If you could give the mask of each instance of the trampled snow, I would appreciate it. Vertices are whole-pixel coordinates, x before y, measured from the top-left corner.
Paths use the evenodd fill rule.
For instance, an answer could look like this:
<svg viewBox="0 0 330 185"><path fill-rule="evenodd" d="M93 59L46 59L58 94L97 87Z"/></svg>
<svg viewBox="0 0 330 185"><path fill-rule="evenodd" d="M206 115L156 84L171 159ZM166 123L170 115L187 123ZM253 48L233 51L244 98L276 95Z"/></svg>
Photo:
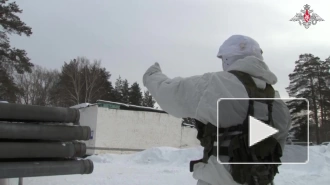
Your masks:
<svg viewBox="0 0 330 185"><path fill-rule="evenodd" d="M152 148L138 153L121 155L117 154L94 155L88 158L94 161L94 172L90 175L74 175L46 177L24 178L24 185L107 185L171 185L192 185L196 184L196 180L192 178L192 174L189 171L189 161L201 158L202 154L202 147L183 149L179 149L167 147L161 147L159 148ZM310 146L310 152L309 163L305 164L286 164L280 166L280 174L276 175L275 185L309 185L313 184L320 185L328 185L330 181L330 145L328 146ZM283 160L288 161L299 157L304 150L305 146L287 145L284 153Z"/></svg>

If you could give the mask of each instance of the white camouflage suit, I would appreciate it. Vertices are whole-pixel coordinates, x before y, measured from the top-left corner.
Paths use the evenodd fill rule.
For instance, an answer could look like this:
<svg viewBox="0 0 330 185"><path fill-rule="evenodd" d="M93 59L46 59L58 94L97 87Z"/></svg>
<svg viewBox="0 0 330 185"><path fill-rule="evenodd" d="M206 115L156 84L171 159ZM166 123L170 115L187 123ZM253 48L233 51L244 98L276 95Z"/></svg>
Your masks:
<svg viewBox="0 0 330 185"><path fill-rule="evenodd" d="M217 57L222 59L223 67L224 71L208 73L201 75L184 78L179 77L171 79L162 73L160 66L157 62L149 68L145 73L143 77L143 82L146 87L162 109L172 115L179 118L194 118L204 123L211 123L217 126L217 100L221 98L248 98L248 95L242 83L232 74L225 71L234 70L241 71L251 75L258 88L264 89L267 83L273 85L277 83L277 77L271 72L266 64L263 60L262 53L258 43L250 37L239 35L233 35L222 44ZM233 179L229 172L229 166L218 163L216 157L211 156L207 164L203 163L197 163L194 167L193 177L198 180L198 185L238 185ZM276 100L273 105L273 112L272 114L275 127L280 131L274 136L280 143L283 151L288 131L291 125L291 120L288 108L282 100ZM232 126L243 122L247 113L248 102L244 102L234 107L219 107L219 127L225 127ZM268 112L267 108L260 105L255 104L255 114L265 114ZM276 90L276 98L280 97Z"/></svg>

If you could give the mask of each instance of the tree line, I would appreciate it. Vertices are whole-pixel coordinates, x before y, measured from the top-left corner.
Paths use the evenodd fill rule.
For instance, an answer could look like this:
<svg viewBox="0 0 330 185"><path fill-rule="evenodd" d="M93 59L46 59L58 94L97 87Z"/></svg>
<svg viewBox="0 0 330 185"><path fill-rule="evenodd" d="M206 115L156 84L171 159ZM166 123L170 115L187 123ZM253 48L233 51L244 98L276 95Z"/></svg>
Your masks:
<svg viewBox="0 0 330 185"><path fill-rule="evenodd" d="M94 103L98 100L103 100L123 103L140 106L154 107L155 102L148 91L142 92L140 86L137 82L130 84L127 79L123 79L119 76L115 83L114 88L110 79L111 73L101 66L101 62L96 60L92 61L84 57L77 57L77 58L64 63L60 70L51 70L37 66L31 67L31 72L16 75L14 79L16 86L19 91L16 95L16 102L24 104L29 104L47 106L55 106L68 107L82 103Z"/></svg>
<svg viewBox="0 0 330 185"><path fill-rule="evenodd" d="M118 78L113 86L110 80L111 73L101 66L101 61L95 60L92 61L85 57L78 57L69 61L64 63L60 70L47 69L33 64L27 56L25 50L15 48L10 45L9 35L13 34L29 36L32 35L32 28L27 25L16 15L23 12L15 2L8 2L8 0L0 0L0 94L0 100L4 100L13 103L49 106L57 106L68 107L82 103L94 103L98 100L104 100L130 104L139 106L154 107L155 101L147 90L142 92L140 86L137 82L130 84L126 79Z"/></svg>

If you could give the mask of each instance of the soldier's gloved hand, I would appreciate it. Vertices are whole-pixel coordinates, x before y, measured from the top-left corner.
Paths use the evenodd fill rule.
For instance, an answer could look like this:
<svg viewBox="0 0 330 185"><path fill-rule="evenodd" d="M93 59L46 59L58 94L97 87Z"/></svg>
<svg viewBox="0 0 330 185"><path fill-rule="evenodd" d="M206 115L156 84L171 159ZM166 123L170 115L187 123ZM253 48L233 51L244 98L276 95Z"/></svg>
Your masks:
<svg viewBox="0 0 330 185"><path fill-rule="evenodd" d="M149 67L143 76L143 84L145 85L146 83L146 79L147 77L152 75L153 74L157 72L162 72L162 71L158 62L157 62L154 64L150 67Z"/></svg>

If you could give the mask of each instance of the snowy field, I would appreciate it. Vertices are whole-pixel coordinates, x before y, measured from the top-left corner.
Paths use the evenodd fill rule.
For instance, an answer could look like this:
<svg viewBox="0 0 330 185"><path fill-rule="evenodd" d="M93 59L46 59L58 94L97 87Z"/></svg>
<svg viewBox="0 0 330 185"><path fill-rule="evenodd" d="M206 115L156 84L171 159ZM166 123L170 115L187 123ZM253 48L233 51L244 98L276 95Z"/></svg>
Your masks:
<svg viewBox="0 0 330 185"><path fill-rule="evenodd" d="M178 149L165 147L149 149L135 154L123 155L107 154L88 157L94 161L94 173L90 175L56 176L50 177L24 178L24 185L192 185L196 184L196 180L192 178L192 175L189 171L189 161L193 159L200 159L202 148ZM314 146L310 147L310 156L308 164L292 165L282 165L280 168L280 174L276 175L275 185L309 185L313 184L320 185L330 185L330 145L328 146ZM304 148L303 146L296 146L290 145L286 147L284 158L295 158L300 156L301 152Z"/></svg>

